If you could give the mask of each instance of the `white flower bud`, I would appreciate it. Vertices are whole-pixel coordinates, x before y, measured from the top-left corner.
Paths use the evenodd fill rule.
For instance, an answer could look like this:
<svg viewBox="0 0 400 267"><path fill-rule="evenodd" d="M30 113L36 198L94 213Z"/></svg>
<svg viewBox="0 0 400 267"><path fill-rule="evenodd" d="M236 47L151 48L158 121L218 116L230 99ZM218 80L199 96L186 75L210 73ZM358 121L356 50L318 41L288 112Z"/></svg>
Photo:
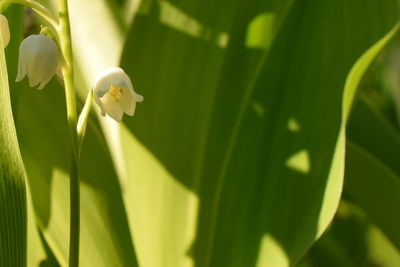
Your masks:
<svg viewBox="0 0 400 267"><path fill-rule="evenodd" d="M94 99L101 109L101 113L104 117L107 114L116 121L121 121L124 113L130 116L133 116L136 108L136 102L143 102L143 97L135 92L131 81L129 77L121 68L113 67L100 72L97 76L93 87Z"/></svg>
<svg viewBox="0 0 400 267"><path fill-rule="evenodd" d="M10 34L8 21L6 17L4 15L0 14L0 24L2 39L3 44L3 48L7 47L8 44L10 39Z"/></svg>
<svg viewBox="0 0 400 267"><path fill-rule="evenodd" d="M22 80L27 74L30 87L35 87L40 83L38 90L42 89L50 80L56 71L59 63L57 44L51 39L44 35L41 34L37 35L31 35L22 41L19 50L18 72L16 80L18 82Z"/></svg>

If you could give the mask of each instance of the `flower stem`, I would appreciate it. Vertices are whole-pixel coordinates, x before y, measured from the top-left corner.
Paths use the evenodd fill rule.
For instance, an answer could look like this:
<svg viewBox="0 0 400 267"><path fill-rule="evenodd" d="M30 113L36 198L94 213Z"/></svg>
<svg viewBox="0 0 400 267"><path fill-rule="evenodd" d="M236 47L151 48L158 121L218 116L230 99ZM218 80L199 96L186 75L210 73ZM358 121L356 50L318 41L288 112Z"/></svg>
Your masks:
<svg viewBox="0 0 400 267"><path fill-rule="evenodd" d="M79 251L80 229L80 192L78 170L78 160L73 156L72 158L70 174L70 229L69 264L70 267L79 267Z"/></svg>
<svg viewBox="0 0 400 267"><path fill-rule="evenodd" d="M71 163L70 182L70 236L69 267L75 267L79 266L79 243L80 221L80 197L78 168L79 156L79 149L77 131L77 122L76 97L74 87L73 58L72 51L70 27L68 7L68 0L59 0L59 22L60 20L59 33L62 53L65 61L62 65L62 71L64 79L66 99L68 123L71 137L71 142L73 150Z"/></svg>
<svg viewBox="0 0 400 267"><path fill-rule="evenodd" d="M81 146L86 132L86 128L93 100L94 95L93 94L93 90L90 90L86 98L84 106L79 116L78 121L77 128L78 140L79 150Z"/></svg>
<svg viewBox="0 0 400 267"><path fill-rule="evenodd" d="M55 19L51 13L46 7L35 1L31 0L0 0L0 10L4 8L6 5L13 4L18 4L26 6L31 8L46 21L49 25L49 27L53 33L55 37L58 37L57 34L58 25Z"/></svg>

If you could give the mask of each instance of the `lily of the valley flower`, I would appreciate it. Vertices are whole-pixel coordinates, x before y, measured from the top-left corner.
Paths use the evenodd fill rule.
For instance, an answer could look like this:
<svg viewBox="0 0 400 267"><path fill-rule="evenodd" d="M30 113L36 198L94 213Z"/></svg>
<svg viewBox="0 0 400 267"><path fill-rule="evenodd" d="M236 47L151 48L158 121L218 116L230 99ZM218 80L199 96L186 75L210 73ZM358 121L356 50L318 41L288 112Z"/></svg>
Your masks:
<svg viewBox="0 0 400 267"><path fill-rule="evenodd" d="M16 80L18 82L22 80L27 74L30 87L34 87L41 83L37 89L42 89L50 80L56 71L59 63L58 51L56 43L51 39L44 35L40 34L38 35L31 35L24 40L23 41L20 46L19 51L18 72Z"/></svg>
<svg viewBox="0 0 400 267"><path fill-rule="evenodd" d="M0 14L0 26L2 38L3 45L4 49L8 44L10 39L10 34L8 21L6 17L4 15Z"/></svg>
<svg viewBox="0 0 400 267"><path fill-rule="evenodd" d="M120 68L114 67L105 70L99 73L96 78L93 88L94 97L97 104L100 106L102 115L108 114L112 118L117 121L121 121L124 113L130 116L133 116L136 108L136 102L143 102L143 97L135 92L130 77Z"/></svg>

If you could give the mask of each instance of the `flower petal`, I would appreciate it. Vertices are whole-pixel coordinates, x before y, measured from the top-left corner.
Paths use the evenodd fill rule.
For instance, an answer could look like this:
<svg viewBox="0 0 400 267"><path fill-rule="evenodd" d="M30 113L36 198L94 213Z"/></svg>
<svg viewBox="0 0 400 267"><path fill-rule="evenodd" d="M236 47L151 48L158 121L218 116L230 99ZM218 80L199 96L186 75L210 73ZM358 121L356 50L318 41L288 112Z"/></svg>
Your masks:
<svg viewBox="0 0 400 267"><path fill-rule="evenodd" d="M57 47L54 41L47 37L43 35L38 35L33 37L35 42L31 45L36 45L36 50L31 59L28 70L28 77L33 80L32 83L36 86L40 82L42 82L39 89L43 88L52 77L56 71L58 66L58 52Z"/></svg>
<svg viewBox="0 0 400 267"><path fill-rule="evenodd" d="M56 71L58 66L58 49L55 42L46 36L40 34L38 35L31 35L24 39L19 48L19 56L18 73L16 81L21 81L27 74L29 81L29 86L34 87L40 84L38 89L42 89L50 80Z"/></svg>
<svg viewBox="0 0 400 267"><path fill-rule="evenodd" d="M102 103L99 97L95 96L94 97L95 101L99 106L101 110L101 115L104 116L106 115L106 112Z"/></svg>
<svg viewBox="0 0 400 267"><path fill-rule="evenodd" d="M122 88L132 88L132 84L129 77L121 68L117 67L112 67L101 72L97 75L93 86L94 90L94 94L100 97L104 96L109 90L111 86L114 86Z"/></svg>
<svg viewBox="0 0 400 267"><path fill-rule="evenodd" d="M52 76L49 77L48 76L46 80L42 80L40 83L39 87L36 89L40 90L44 88L47 83L51 80Z"/></svg>
<svg viewBox="0 0 400 267"><path fill-rule="evenodd" d="M104 109L109 116L115 120L119 122L122 120L123 115L123 111L119 104L116 102L114 100L109 94L106 94L100 99L104 108Z"/></svg>
<svg viewBox="0 0 400 267"><path fill-rule="evenodd" d="M135 101L138 102L143 102L144 98L143 96L138 94L135 92Z"/></svg>
<svg viewBox="0 0 400 267"><path fill-rule="evenodd" d="M136 101L134 96L127 90L130 90L126 88L122 88L122 95L120 99L120 105L123 111L124 112L130 116L133 116L135 111L136 105Z"/></svg>
<svg viewBox="0 0 400 267"><path fill-rule="evenodd" d="M93 87L93 91L96 103L100 106L103 116L104 112L117 121L121 120L124 112L132 117L135 113L136 103L143 101L143 97L139 95L133 90L133 86L130 78L120 67L112 67L101 72L97 75Z"/></svg>
<svg viewBox="0 0 400 267"><path fill-rule="evenodd" d="M27 69L26 65L26 61L22 60L22 57L20 56L18 60L18 71L16 79L16 82L18 82L22 80L26 75L26 69ZM21 51L20 50L20 55L21 55Z"/></svg>

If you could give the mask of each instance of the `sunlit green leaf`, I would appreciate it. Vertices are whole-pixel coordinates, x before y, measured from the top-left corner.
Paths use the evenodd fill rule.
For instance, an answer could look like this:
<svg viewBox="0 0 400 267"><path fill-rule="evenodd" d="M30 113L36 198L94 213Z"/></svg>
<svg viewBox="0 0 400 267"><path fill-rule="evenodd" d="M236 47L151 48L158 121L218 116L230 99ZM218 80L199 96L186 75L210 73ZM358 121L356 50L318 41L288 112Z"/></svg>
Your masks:
<svg viewBox="0 0 400 267"><path fill-rule="evenodd" d="M355 1L221 1L217 3L209 1L158 1L148 2L135 19L122 58L122 65L133 78L136 91L144 95L144 103L138 105L134 119L126 118L122 136L126 169L125 198L139 260L142 266L282 266L293 264L326 228L335 213L341 192L344 167L344 126L359 81L372 60L394 33L395 29L367 52L362 54L389 31L398 19L396 1Z"/></svg>

